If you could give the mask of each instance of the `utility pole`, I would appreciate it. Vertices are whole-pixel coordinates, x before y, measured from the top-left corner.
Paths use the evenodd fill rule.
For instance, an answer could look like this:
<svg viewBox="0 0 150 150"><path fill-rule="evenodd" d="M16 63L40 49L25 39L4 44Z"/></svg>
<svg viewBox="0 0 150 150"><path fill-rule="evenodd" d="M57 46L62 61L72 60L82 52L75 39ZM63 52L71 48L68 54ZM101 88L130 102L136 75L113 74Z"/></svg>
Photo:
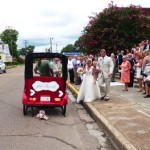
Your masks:
<svg viewBox="0 0 150 150"><path fill-rule="evenodd" d="M57 52L57 42L56 44L56 54Z"/></svg>
<svg viewBox="0 0 150 150"><path fill-rule="evenodd" d="M50 38L50 51L52 54L52 42L53 38L51 36Z"/></svg>
<svg viewBox="0 0 150 150"><path fill-rule="evenodd" d="M25 48L27 47L27 40L24 40Z"/></svg>
<svg viewBox="0 0 150 150"><path fill-rule="evenodd" d="M10 39L10 48L12 56L12 65L14 65L14 53L12 45L13 40L12 42L12 36L11 29L12 31L12 26L7 26L6 28L9 32L8 31L8 35Z"/></svg>

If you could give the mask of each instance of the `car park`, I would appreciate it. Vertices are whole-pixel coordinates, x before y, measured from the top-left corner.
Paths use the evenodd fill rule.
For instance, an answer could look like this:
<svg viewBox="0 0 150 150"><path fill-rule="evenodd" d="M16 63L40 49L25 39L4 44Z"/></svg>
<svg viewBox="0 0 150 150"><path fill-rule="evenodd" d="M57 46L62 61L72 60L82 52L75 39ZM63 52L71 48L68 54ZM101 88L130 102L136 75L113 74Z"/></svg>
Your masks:
<svg viewBox="0 0 150 150"><path fill-rule="evenodd" d="M1 60L0 61L0 73L6 73L6 67L5 63Z"/></svg>

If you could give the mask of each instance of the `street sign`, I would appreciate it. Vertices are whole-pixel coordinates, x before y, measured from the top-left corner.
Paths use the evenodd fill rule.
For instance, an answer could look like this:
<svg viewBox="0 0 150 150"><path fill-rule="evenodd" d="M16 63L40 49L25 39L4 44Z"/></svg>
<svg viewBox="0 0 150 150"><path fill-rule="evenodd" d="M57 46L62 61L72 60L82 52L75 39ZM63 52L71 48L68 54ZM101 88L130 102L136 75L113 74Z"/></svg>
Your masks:
<svg viewBox="0 0 150 150"><path fill-rule="evenodd" d="M77 55L81 55L83 53L81 52L63 52L64 55L68 56Z"/></svg>

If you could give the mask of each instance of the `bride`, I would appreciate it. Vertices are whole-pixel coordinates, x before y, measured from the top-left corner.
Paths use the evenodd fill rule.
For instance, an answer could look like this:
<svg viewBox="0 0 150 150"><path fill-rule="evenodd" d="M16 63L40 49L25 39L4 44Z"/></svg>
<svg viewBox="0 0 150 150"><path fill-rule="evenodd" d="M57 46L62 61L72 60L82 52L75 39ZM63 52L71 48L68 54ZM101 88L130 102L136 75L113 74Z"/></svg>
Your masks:
<svg viewBox="0 0 150 150"><path fill-rule="evenodd" d="M97 99L100 99L101 98L100 89L95 77L94 72L94 67L92 65L92 61L91 59L87 59L86 61L85 74L80 88L77 99L77 103L78 103L83 100L85 102L91 102Z"/></svg>

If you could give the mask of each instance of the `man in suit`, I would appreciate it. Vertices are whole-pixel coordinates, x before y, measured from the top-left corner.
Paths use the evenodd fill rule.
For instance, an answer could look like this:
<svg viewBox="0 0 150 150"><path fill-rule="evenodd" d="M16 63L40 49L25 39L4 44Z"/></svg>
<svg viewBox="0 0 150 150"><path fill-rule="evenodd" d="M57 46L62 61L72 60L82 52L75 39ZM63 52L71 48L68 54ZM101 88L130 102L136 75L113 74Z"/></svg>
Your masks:
<svg viewBox="0 0 150 150"><path fill-rule="evenodd" d="M97 68L99 70L98 81L100 87L101 95L102 95L101 100L105 100L106 101L110 99L110 83L113 72L114 66L112 59L106 55L106 50L104 49L103 48L100 52L101 57L98 59ZM105 83L105 86L103 86L103 83Z"/></svg>
<svg viewBox="0 0 150 150"><path fill-rule="evenodd" d="M73 68L74 76L75 80L74 78L75 85L79 85L79 78L77 72L78 66L79 68L78 59L77 60L78 56L76 55L75 55L72 61L73 63Z"/></svg>
<svg viewBox="0 0 150 150"><path fill-rule="evenodd" d="M131 53L130 53L126 56L128 56L128 61L129 61L131 65L130 74L130 84L129 82L128 87L133 87L134 80L135 70L135 66L134 65L136 64L136 60L133 58Z"/></svg>
<svg viewBox="0 0 150 150"><path fill-rule="evenodd" d="M120 50L117 50L117 57L116 62L117 72L118 70L118 73L121 68L120 67L123 61L122 56L123 58L123 55ZM121 78L121 73L119 73L120 75Z"/></svg>

